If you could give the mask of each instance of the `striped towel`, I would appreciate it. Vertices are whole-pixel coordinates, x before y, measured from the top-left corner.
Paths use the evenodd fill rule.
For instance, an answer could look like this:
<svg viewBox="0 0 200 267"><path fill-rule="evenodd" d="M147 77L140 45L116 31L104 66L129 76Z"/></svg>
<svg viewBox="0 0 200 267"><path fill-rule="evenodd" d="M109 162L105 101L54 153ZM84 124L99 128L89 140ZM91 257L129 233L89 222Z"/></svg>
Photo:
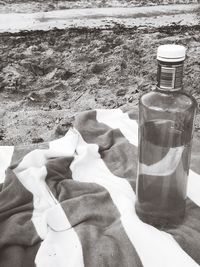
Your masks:
<svg viewBox="0 0 200 267"><path fill-rule="evenodd" d="M8 146L0 147L0 267L7 267L84 267L197 267L200 263L200 157L200 143L195 138L193 147L191 168L189 176L187 205L185 220L179 227L165 231L161 231L141 221L135 213L135 191L137 147L137 116L135 112L124 113L119 109L113 110L94 110L85 112L78 115L72 129L62 138L37 147L33 146L16 147Z"/></svg>

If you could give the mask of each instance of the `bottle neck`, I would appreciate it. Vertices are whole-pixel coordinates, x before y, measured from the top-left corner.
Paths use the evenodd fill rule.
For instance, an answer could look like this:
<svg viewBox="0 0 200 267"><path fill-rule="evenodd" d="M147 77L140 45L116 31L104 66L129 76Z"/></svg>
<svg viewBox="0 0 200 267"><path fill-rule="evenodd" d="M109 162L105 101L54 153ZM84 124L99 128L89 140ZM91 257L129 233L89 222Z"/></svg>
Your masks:
<svg viewBox="0 0 200 267"><path fill-rule="evenodd" d="M157 79L157 88L161 90L170 91L174 91L180 90L182 89L183 73L183 66L184 61L178 62L166 62L160 61L158 60Z"/></svg>

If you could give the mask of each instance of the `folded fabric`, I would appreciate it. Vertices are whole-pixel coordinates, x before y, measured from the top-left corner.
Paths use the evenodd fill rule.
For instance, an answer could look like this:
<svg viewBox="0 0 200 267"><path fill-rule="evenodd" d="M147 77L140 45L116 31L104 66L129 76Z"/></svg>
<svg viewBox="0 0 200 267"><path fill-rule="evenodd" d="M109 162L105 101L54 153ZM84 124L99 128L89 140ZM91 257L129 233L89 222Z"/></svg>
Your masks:
<svg viewBox="0 0 200 267"><path fill-rule="evenodd" d="M65 136L59 139L45 144L19 147L7 146L0 147L0 267L7 267L35 266L40 267L137 267L195 267L200 265L200 194L200 142L195 138L192 154L191 169L189 175L186 215L183 223L176 228L161 231L141 221L135 213L135 193L137 154L137 112L124 113L119 109L113 110L94 110L81 113L77 117L73 126Z"/></svg>

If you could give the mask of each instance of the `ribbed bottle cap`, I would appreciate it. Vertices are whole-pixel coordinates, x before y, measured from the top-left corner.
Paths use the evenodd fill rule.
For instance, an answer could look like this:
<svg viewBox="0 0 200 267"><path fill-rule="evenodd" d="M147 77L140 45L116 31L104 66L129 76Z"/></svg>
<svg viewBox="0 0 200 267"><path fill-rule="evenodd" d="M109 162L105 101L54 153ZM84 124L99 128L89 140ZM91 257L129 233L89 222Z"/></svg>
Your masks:
<svg viewBox="0 0 200 267"><path fill-rule="evenodd" d="M158 47L157 54L157 59L161 61L168 62L176 62L183 61L185 58L186 53L186 49L185 47L181 45L168 44L166 45L162 45Z"/></svg>

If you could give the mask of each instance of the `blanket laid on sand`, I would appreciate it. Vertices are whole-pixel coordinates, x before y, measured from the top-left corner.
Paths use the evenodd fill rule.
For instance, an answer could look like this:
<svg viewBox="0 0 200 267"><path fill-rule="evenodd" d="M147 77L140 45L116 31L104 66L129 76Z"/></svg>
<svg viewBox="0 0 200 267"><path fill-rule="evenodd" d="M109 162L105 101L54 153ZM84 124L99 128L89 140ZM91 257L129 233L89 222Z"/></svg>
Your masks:
<svg viewBox="0 0 200 267"><path fill-rule="evenodd" d="M195 138L192 155L191 169L189 175L186 215L184 222L178 227L164 232L142 222L135 213L135 198L137 143L137 116L135 112L124 113L119 109L115 110L95 110L84 112L77 116L74 125L63 138L35 147L31 146L17 147L8 146L0 147L0 267L9 267L119 267L198 267L200 262L200 144Z"/></svg>

